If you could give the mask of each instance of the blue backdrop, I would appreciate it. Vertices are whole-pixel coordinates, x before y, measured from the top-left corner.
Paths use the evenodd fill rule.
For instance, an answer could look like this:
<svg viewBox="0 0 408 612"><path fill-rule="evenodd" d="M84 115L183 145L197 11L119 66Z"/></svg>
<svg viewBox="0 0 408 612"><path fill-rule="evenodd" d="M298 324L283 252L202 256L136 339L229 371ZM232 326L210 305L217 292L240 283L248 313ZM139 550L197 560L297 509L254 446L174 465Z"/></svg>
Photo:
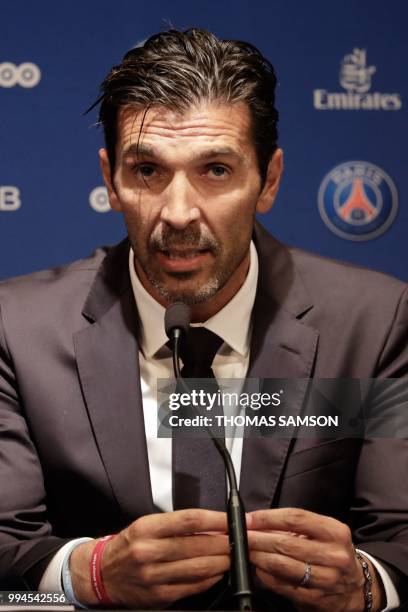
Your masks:
<svg viewBox="0 0 408 612"><path fill-rule="evenodd" d="M279 79L277 104L280 111L280 142L285 152L286 170L280 194L272 212L261 220L281 240L329 256L382 270L408 280L408 208L406 203L408 82L406 76L408 41L406 30L408 7L407 1L345 0L341 2L280 0L189 1L89 0L81 2L4 0L1 4L0 71L1 128L0 133L0 278L67 262L90 253L97 245L116 242L126 233L120 216L106 209L106 198L96 159L103 134L95 127L96 113L84 117L82 113L96 97L98 85L113 64L119 62L125 51L146 37L170 25L180 28L204 26L220 36L245 39L257 45L274 63Z"/></svg>

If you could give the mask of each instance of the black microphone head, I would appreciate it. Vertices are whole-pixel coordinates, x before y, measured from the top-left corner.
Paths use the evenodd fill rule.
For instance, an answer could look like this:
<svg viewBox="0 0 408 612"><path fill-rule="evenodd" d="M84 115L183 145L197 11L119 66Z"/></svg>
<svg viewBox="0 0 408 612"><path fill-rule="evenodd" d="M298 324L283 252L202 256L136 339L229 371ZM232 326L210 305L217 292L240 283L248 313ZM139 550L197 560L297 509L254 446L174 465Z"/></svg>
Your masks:
<svg viewBox="0 0 408 612"><path fill-rule="evenodd" d="M175 329L180 329L183 333L187 334L191 319L191 310L189 306L182 302L175 302L166 309L164 321L165 329L167 335L171 340L172 336L172 331Z"/></svg>

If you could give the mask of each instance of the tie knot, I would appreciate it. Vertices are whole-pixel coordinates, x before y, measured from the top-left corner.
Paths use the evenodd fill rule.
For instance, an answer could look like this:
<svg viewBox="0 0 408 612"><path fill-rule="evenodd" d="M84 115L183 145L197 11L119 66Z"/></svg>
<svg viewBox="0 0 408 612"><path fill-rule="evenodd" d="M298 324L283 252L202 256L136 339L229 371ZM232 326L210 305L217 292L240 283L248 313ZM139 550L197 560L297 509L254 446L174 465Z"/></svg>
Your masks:
<svg viewBox="0 0 408 612"><path fill-rule="evenodd" d="M218 335L203 327L190 327L187 335L182 338L180 349L180 355L185 367L192 368L200 368L204 370L210 370L214 358L223 341Z"/></svg>

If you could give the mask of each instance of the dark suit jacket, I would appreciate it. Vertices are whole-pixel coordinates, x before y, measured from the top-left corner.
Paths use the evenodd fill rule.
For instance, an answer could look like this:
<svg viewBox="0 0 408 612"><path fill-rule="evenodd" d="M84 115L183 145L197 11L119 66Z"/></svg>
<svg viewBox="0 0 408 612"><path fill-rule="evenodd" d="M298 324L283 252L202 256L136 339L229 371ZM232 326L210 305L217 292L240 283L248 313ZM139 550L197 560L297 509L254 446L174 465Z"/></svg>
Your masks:
<svg viewBox="0 0 408 612"><path fill-rule="evenodd" d="M98 250L93 257L59 268L0 283L0 577L4 580L19 579L33 589L52 555L69 539L81 536L99 536L119 530L140 516L155 511L150 487L138 368L137 315L128 273L128 241L113 248ZM259 226L255 236L260 265L259 285L254 310L249 376L272 378L406 377L408 373L407 285L381 274L341 264L281 245ZM248 438L244 442L240 489L247 509L296 506L335 517L351 526L356 544L389 565L396 578L408 573L408 495L406 484L408 469L408 446L406 440L327 440ZM302 411L305 389L294 399L293 410Z"/></svg>

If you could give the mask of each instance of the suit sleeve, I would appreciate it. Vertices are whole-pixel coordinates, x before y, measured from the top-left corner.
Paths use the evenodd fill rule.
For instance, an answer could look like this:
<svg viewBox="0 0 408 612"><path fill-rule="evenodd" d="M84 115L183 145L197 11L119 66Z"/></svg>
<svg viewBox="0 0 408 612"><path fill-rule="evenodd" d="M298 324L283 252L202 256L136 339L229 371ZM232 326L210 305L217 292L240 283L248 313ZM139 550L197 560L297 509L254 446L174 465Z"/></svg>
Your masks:
<svg viewBox="0 0 408 612"><path fill-rule="evenodd" d="M377 368L377 376L380 378L398 378L402 377L408 380L408 287L402 294L396 309L394 318L388 334L386 336L384 347L379 357Z"/></svg>
<svg viewBox="0 0 408 612"><path fill-rule="evenodd" d="M41 465L24 416L24 408L19 397L18 382L15 377L12 358L8 350L6 336L0 311L0 492L0 588L25 588L36 589L42 574L52 556L67 540L53 536L51 526L47 519L46 495Z"/></svg>
<svg viewBox="0 0 408 612"><path fill-rule="evenodd" d="M356 496L354 505L351 511L352 525L355 544L385 564L403 600L408 596L408 490L407 486L408 456L407 424L408 420L408 297L406 289L402 295L395 312L395 316L386 336L383 349L378 359L377 374L382 402L378 402L377 411L382 408L384 415L392 419L402 418L400 429L396 426L394 437L380 428L377 438L375 428L364 442L356 475ZM392 431L392 427L386 430Z"/></svg>

